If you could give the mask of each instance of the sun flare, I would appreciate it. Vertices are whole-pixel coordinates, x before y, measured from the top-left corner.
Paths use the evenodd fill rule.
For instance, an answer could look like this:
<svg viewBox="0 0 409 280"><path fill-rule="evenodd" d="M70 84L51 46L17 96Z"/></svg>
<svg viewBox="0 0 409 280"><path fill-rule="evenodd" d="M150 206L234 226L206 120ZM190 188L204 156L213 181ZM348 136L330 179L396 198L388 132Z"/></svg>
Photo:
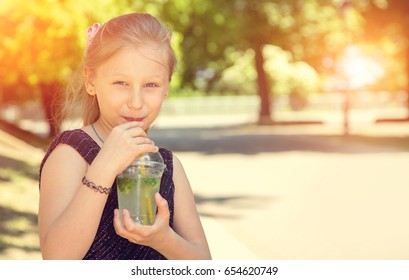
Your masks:
<svg viewBox="0 0 409 280"><path fill-rule="evenodd" d="M347 86L351 89L356 89L373 84L380 78L384 75L384 69L382 65L378 62L372 58L364 54L360 48L356 46L350 46L345 49L344 55L339 63L339 72L343 75L346 80Z"/></svg>

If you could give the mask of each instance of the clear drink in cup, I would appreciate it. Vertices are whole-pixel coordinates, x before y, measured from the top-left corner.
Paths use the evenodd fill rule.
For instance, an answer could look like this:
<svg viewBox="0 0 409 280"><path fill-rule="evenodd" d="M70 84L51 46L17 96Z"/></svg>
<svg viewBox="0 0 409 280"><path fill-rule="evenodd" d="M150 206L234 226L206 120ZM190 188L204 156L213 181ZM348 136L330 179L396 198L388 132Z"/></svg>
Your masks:
<svg viewBox="0 0 409 280"><path fill-rule="evenodd" d="M144 153L137 158L132 164L116 177L116 181L118 194L118 205L121 214L123 209L127 209L130 213L133 220L137 223L145 225L151 225L155 222L157 207L154 196L156 192L159 192L161 179L165 166L163 159L159 153Z"/></svg>

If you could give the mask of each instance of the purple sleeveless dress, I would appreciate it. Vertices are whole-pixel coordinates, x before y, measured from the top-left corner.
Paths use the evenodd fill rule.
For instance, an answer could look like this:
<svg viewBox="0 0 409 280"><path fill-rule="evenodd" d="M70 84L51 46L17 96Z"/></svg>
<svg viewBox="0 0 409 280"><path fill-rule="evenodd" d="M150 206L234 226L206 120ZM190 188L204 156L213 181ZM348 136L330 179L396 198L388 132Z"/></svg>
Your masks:
<svg viewBox="0 0 409 280"><path fill-rule="evenodd" d="M112 186L112 190L109 195L101 217L100 223L94 241L83 259L90 260L131 260L135 259L146 260L156 260L167 259L155 250L149 247L132 243L116 234L113 224L114 209L118 207L116 182ZM40 166L40 178L43 166L48 157L55 148L60 144L67 144L74 148L85 160L90 165L100 150L98 144L86 133L82 130L78 129L63 132L58 135L51 144ZM166 165L166 168L162 177L159 193L167 200L169 206L170 214L169 226L173 227L174 205L174 184L172 179L173 173L173 166L172 153L166 149L160 148L160 152ZM99 192L94 195L102 195Z"/></svg>

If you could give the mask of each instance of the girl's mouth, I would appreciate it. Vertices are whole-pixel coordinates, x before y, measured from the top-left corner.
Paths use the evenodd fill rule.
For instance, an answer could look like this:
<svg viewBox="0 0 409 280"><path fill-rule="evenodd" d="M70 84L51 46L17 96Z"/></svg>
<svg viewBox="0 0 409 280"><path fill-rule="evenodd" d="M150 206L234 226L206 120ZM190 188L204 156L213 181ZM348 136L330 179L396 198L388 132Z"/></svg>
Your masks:
<svg viewBox="0 0 409 280"><path fill-rule="evenodd" d="M141 122L146 118L142 117L138 118L128 117L124 117L126 121L127 120L129 122L134 121Z"/></svg>

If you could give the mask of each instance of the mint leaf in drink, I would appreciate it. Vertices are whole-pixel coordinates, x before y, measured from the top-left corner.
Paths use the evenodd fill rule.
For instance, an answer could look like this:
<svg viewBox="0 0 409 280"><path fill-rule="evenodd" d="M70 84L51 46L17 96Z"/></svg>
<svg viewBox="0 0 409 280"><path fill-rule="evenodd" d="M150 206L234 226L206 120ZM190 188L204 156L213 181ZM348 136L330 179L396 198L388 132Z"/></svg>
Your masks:
<svg viewBox="0 0 409 280"><path fill-rule="evenodd" d="M121 177L117 179L117 185L119 189L119 191L128 194L135 186L136 188L136 180L132 178L126 177Z"/></svg>
<svg viewBox="0 0 409 280"><path fill-rule="evenodd" d="M151 187L153 187L157 185L158 183L159 178L144 178L143 180L143 184L147 185Z"/></svg>

